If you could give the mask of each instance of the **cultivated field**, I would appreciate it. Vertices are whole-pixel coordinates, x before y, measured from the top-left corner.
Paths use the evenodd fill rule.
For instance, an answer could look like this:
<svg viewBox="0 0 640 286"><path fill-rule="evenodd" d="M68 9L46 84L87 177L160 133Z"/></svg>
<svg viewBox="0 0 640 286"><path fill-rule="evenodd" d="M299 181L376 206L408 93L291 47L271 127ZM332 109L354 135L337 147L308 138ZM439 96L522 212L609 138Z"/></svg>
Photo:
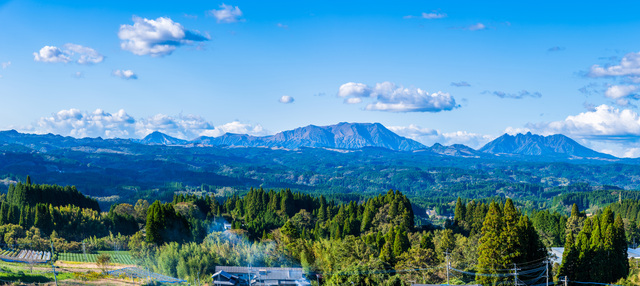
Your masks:
<svg viewBox="0 0 640 286"><path fill-rule="evenodd" d="M105 253L111 255L111 263L123 264L128 265L134 265L135 262L128 251L100 251L96 254L71 253L58 253L58 261L66 261L86 263L95 263L99 254Z"/></svg>

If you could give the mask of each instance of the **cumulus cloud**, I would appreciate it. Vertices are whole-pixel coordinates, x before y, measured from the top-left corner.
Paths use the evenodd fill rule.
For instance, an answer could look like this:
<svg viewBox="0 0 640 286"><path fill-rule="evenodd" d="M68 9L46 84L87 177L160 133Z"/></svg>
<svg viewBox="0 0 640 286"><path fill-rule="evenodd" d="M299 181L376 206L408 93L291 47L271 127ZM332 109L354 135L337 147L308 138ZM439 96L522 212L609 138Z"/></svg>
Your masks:
<svg viewBox="0 0 640 286"><path fill-rule="evenodd" d="M574 115L568 116L563 120L549 122L533 123L526 124L524 128L507 128L507 133L521 133L529 131L544 135L563 134L572 138L584 145L597 151L614 155L620 157L638 157L640 148L640 115L635 111L628 109L620 109L604 104L602 104L591 110Z"/></svg>
<svg viewBox="0 0 640 286"><path fill-rule="evenodd" d="M443 145L463 144L472 148L477 149L484 145L495 138L493 136L471 133L466 131L446 132L442 132L438 130L427 128L425 128L412 124L408 126L391 126L387 128L400 135L417 141L427 146L430 146L436 143L439 143Z"/></svg>
<svg viewBox="0 0 640 286"><path fill-rule="evenodd" d="M559 133L567 135L573 135L578 137L593 138L612 140L625 140L629 139L636 140L640 139L640 115L634 111L627 109L619 109L603 104L596 107L594 111L589 111L570 116L561 121L557 121L544 123L529 123L526 127L537 132L547 134L555 134Z"/></svg>
<svg viewBox="0 0 640 286"><path fill-rule="evenodd" d="M22 128L15 128L27 132L41 134L52 133L79 138L88 137L117 138L127 138L140 139L153 132L158 131L177 138L190 140L200 136L212 136L216 137L228 132L261 136L270 134L261 125L244 123L235 121L217 126L199 116L193 115L184 115L172 116L160 114L144 118L135 118L123 110L111 113L98 109L92 112L82 111L78 109L60 110L50 116L41 118L32 125Z"/></svg>
<svg viewBox="0 0 640 286"><path fill-rule="evenodd" d="M283 103L287 104L292 103L294 102L294 98L290 96L286 95L284 95L280 97L278 101L281 103Z"/></svg>
<svg viewBox="0 0 640 286"><path fill-rule="evenodd" d="M353 104L362 102L362 98L369 98L374 101L367 105L364 109L374 111L403 112L437 112L447 110L451 110L458 107L453 97L449 93L445 93L440 91L431 93L419 88L406 88L390 82L377 83L373 88L361 83L350 82L341 85L338 92L338 96L345 98L345 103Z"/></svg>
<svg viewBox="0 0 640 286"><path fill-rule="evenodd" d="M17 128L25 131L40 134L52 133L80 138L85 137L120 138L141 138L155 131L159 131L172 136L183 139L192 139L216 128L211 123L198 116L188 115L171 116L160 114L146 118L135 118L122 110L112 113L99 109L92 112L82 111L78 109L62 110L47 117L42 117L32 125L24 128Z"/></svg>
<svg viewBox="0 0 640 286"><path fill-rule="evenodd" d="M231 5L221 4L219 10L213 9L208 12L214 17L215 17L218 23L232 23L244 20L241 18L243 14L241 10L236 5L235 7Z"/></svg>
<svg viewBox="0 0 640 286"><path fill-rule="evenodd" d="M78 56L77 63L80 64L96 64L101 62L104 60L104 56L99 53L94 49L76 44L68 43L63 46L64 50L72 56L76 55Z"/></svg>
<svg viewBox="0 0 640 286"><path fill-rule="evenodd" d="M115 70L112 72L112 76L113 75L120 78L128 80L131 79L138 79L138 76L131 70Z"/></svg>
<svg viewBox="0 0 640 286"><path fill-rule="evenodd" d="M34 57L34 61L54 63L67 63L71 61L69 55L57 47L53 46L44 46L39 52L33 53Z"/></svg>
<svg viewBox="0 0 640 286"><path fill-rule="evenodd" d="M226 124L216 126L214 130L208 130L202 133L203 136L218 137L227 133L242 134L246 134L256 136L263 136L271 134L266 130L259 124L255 124L243 123L238 121L234 121Z"/></svg>
<svg viewBox="0 0 640 286"><path fill-rule="evenodd" d="M458 82L451 82L450 86L461 87L468 87L472 86L467 82L465 81L462 81Z"/></svg>
<svg viewBox="0 0 640 286"><path fill-rule="evenodd" d="M640 52L636 53L629 53L624 56L621 60L619 64L615 65L608 65L604 66L596 65L591 66L588 76L593 77L605 77L628 76L640 76Z"/></svg>
<svg viewBox="0 0 640 286"><path fill-rule="evenodd" d="M79 64L95 64L100 63L104 60L104 56L102 55L94 49L77 44L67 43L60 48L53 46L44 46L38 53L33 53L35 61L54 63L66 63L74 61Z"/></svg>
<svg viewBox="0 0 640 286"><path fill-rule="evenodd" d="M186 29L180 24L175 22L169 18L164 17L160 17L154 20L133 16L134 25L121 25L117 36L121 39L121 48L137 55L149 55L155 57L170 55L180 46L191 45L197 42L207 41L208 37L203 36L198 33Z"/></svg>
<svg viewBox="0 0 640 286"><path fill-rule="evenodd" d="M502 91L484 91L483 94L490 94L503 98L521 99L527 97L539 98L543 95L539 92L530 92L526 90L522 90L522 91L515 93L509 93Z"/></svg>
<svg viewBox="0 0 640 286"><path fill-rule="evenodd" d="M605 96L612 99L620 99L634 95L634 93L638 90L638 86L632 85L611 85L605 92Z"/></svg>
<svg viewBox="0 0 640 286"><path fill-rule="evenodd" d="M11 61L7 61L9 62L4 62L0 63L0 64L2 68L2 69L6 69L7 68L11 65Z"/></svg>

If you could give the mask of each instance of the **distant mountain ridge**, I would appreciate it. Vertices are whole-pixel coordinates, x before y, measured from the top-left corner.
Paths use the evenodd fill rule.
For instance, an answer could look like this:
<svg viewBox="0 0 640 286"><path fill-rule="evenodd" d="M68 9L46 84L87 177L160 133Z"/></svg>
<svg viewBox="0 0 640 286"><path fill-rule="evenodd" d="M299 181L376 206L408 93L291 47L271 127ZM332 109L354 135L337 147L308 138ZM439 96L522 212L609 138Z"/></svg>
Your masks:
<svg viewBox="0 0 640 286"><path fill-rule="evenodd" d="M218 137L200 137L191 141L191 143L215 146L269 147L277 147L291 149L303 147L315 147L345 149L358 149L366 147L379 147L399 151L410 151L427 148L426 146L411 139L400 136L391 131L379 123L349 123L343 122L335 125L325 126L319 126L311 125L277 133L277 134L269 136L254 136L243 134L235 134L227 133Z"/></svg>
<svg viewBox="0 0 640 286"><path fill-rule="evenodd" d="M155 131L150 134L146 136L142 139L137 142L149 145L155 144L160 145L180 145L185 144L189 141L180 139L168 135L158 131Z"/></svg>
<svg viewBox="0 0 640 286"><path fill-rule="evenodd" d="M478 150L459 144L444 146L438 143L428 147L411 139L397 135L379 123L347 123L343 122L335 125L323 126L311 125L281 132L271 136L254 136L246 134L226 133L218 137L208 137L204 136L191 140L179 139L157 131L153 132L142 139L115 139L89 138L76 138L51 134L23 134L14 130L0 131L0 151L5 150L29 149L41 152L63 148L81 148L85 150L90 147L98 151L104 151L116 146L128 146L132 144L196 147L258 147L296 149L300 147L355 150L368 147L383 148L395 151L416 151L429 153L436 156L475 158L487 158L496 156L506 158L521 158L518 160L548 161L586 159L614 160L619 158L592 150L561 134L542 136L529 133L513 135L505 134L488 143Z"/></svg>
<svg viewBox="0 0 640 286"><path fill-rule="evenodd" d="M546 136L537 135L529 133L513 135L505 134L488 143L478 150L481 152L497 155L502 154L547 157L570 157L589 158L616 159L614 156L598 152L581 145L572 139L564 135L558 134Z"/></svg>

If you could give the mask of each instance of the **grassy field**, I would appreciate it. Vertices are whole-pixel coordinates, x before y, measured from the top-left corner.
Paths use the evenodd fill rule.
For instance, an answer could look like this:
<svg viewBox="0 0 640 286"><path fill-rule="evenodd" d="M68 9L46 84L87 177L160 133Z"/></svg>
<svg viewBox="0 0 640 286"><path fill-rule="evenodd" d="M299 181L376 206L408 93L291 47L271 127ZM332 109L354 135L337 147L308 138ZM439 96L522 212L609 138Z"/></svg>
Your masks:
<svg viewBox="0 0 640 286"><path fill-rule="evenodd" d="M58 253L58 260L63 261L79 262L88 263L95 263L98 255L102 253L110 254L111 258L111 263L126 264L131 265L135 263L128 251L98 251L98 254L94 254L72 253Z"/></svg>
<svg viewBox="0 0 640 286"><path fill-rule="evenodd" d="M54 281L53 275L51 272L35 271L31 272L27 270L3 269L3 272L0 272L0 282L6 283L10 282L14 283L19 281L25 283L44 283ZM74 277L72 273L58 273L57 277L59 281L60 280L70 279Z"/></svg>

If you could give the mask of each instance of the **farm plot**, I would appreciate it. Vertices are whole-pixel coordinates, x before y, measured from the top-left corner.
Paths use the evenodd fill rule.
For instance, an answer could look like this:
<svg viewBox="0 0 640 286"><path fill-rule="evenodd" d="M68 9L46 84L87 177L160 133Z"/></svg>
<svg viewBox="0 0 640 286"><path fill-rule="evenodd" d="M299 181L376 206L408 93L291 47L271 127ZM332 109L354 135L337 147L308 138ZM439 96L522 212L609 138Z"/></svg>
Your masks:
<svg viewBox="0 0 640 286"><path fill-rule="evenodd" d="M50 252L43 251L25 250L27 249L20 250L0 249L0 260L8 262L25 263L45 263L49 261L51 257Z"/></svg>
<svg viewBox="0 0 640 286"><path fill-rule="evenodd" d="M136 263L131 256L128 251L98 251L98 254L92 253L87 253L86 255L82 253L58 253L58 260L65 261L77 262L90 263L95 263L99 254L104 253L111 255L111 262L113 263L130 265L134 265Z"/></svg>

